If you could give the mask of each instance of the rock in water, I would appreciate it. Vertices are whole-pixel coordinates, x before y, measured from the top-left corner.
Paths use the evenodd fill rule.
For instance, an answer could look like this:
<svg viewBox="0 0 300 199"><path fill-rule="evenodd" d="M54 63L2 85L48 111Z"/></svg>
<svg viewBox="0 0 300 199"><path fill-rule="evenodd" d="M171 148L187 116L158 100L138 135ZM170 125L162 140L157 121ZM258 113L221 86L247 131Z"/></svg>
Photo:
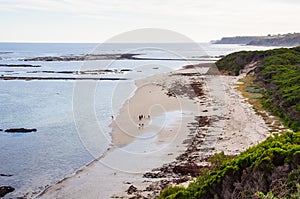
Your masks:
<svg viewBox="0 0 300 199"><path fill-rule="evenodd" d="M1 177L10 177L14 175L8 174L0 174Z"/></svg>
<svg viewBox="0 0 300 199"><path fill-rule="evenodd" d="M13 128L9 129L6 129L5 132L10 133L24 133L35 132L38 130L36 129L32 129L18 128Z"/></svg>
<svg viewBox="0 0 300 199"><path fill-rule="evenodd" d="M14 191L15 189L13 187L9 186L1 186L0 189L0 197L3 197L7 194Z"/></svg>

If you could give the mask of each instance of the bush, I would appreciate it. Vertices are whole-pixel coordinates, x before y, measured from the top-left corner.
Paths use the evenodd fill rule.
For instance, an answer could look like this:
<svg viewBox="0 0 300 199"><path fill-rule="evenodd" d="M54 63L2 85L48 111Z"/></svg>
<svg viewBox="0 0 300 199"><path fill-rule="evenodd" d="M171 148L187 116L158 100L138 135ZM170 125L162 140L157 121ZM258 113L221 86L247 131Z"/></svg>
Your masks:
<svg viewBox="0 0 300 199"><path fill-rule="evenodd" d="M241 197L247 193L247 197L251 192L253 195L259 191L265 191L262 193L267 193L269 192L268 188L276 174L279 177L285 176L285 180L289 182L289 186L286 186L284 191L290 195L295 193L295 188L300 178L300 173L297 167L299 163L292 161L300 152L300 133L292 133L288 132L278 136L270 137L265 141L249 149L232 159L223 158L224 153L217 154L210 159L216 162L222 162L220 166L214 171L207 172L205 177L199 177L186 188L180 187L171 187L164 190L161 194L160 198L212 198L216 196L222 198L222 194L224 193L224 189L231 194L237 190L237 184L239 189L238 195ZM285 164L289 164L289 170L283 171L278 175L275 168L279 168ZM258 180L259 176L264 176L265 182ZM248 186L252 183L257 183L257 186ZM264 190L256 190L255 187L258 187Z"/></svg>

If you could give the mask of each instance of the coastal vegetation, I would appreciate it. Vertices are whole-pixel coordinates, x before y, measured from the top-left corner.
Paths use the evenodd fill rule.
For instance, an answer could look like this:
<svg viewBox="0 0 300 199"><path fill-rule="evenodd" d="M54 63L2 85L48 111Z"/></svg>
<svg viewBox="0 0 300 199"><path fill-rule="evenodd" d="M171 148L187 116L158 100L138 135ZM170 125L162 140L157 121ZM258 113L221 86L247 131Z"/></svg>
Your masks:
<svg viewBox="0 0 300 199"><path fill-rule="evenodd" d="M281 135L277 135L270 137L265 141L249 149L237 156L233 158L222 153L213 155L210 161L212 166L208 168L204 168L202 173L186 188L182 187L169 187L161 193L160 198L176 199L183 198L268 198L267 196L273 195L273 198L299 198L300 191L299 187L300 179L300 133L286 132Z"/></svg>
<svg viewBox="0 0 300 199"><path fill-rule="evenodd" d="M247 91L249 100L253 102L258 109L265 109L278 116L287 127L291 128L295 132L285 132L281 134L274 134L261 143L248 149L235 157L227 156L223 152L214 155L206 161L210 162L210 166L202 168L200 174L187 187L179 186L171 186L162 191L159 198L177 199L184 198L271 198L300 198L300 133L298 132L300 127L300 47L287 49L283 48L264 51L254 51L250 52L244 51L234 53L227 56L220 60L216 63L221 72L232 75L239 75L241 70L248 66L248 75L245 80L248 84L242 89Z"/></svg>

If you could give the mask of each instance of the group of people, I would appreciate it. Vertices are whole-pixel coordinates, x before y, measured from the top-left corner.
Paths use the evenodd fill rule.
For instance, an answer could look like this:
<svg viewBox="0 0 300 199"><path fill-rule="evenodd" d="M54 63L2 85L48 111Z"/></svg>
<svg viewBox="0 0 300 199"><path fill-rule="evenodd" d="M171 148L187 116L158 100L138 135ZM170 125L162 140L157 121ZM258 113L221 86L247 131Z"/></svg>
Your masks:
<svg viewBox="0 0 300 199"><path fill-rule="evenodd" d="M147 116L147 118L146 117L145 115L139 115L138 117L139 121L142 121L143 119L150 119L150 115ZM144 123L139 123L138 125L138 129L140 129L144 128Z"/></svg>
<svg viewBox="0 0 300 199"><path fill-rule="evenodd" d="M146 119L146 116L144 115L139 115L138 118L140 122L142 119ZM149 114L147 118L150 119L150 115Z"/></svg>
<svg viewBox="0 0 300 199"><path fill-rule="evenodd" d="M149 119L150 121L150 115L147 115L147 117L144 115L139 115L138 118L139 121L143 121L143 119ZM138 125L138 129L143 129L144 127L144 123L139 123ZM114 118L113 114L111 117L112 121Z"/></svg>

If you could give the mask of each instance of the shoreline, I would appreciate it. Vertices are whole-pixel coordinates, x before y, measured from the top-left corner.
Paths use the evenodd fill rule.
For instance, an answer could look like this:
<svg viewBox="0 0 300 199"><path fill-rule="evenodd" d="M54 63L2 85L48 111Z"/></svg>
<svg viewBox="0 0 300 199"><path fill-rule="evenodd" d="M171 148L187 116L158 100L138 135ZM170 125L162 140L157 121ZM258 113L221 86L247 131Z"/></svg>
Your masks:
<svg viewBox="0 0 300 199"><path fill-rule="evenodd" d="M73 188L82 183L81 182L90 180L95 181L87 186L87 190L95 184L104 183L97 180L97 178L81 180L83 177L92 173L99 176L103 173L110 173L106 176L118 176L118 179L113 179L111 186L115 185L117 180L122 188L120 190L126 190L128 185L123 182L128 181L132 178L136 181L142 180L143 173L161 165L162 164L172 161L184 148L182 141L186 138L187 134L177 136L175 135L181 128L174 124L178 123L178 119L174 121L171 121L171 125L164 128L165 123L154 123L148 127L145 125L144 134L150 133L150 131L160 130L158 135L154 136L154 140L150 140L152 148L148 149L147 148L143 149L140 146L145 139L137 137L141 142L139 143L131 143L131 141L124 144L115 142L112 147L105 156L97 160L92 161L88 166L85 166L73 175L62 180L58 183L49 187L38 195L39 198L63 198L68 196L72 196L73 192L76 195L84 194ZM178 106L179 103L177 98L171 97L167 94L167 91L162 84L171 73L164 74L166 73L156 75L136 81L137 86L142 88L142 93L150 88L153 94L158 101L154 103L158 103L163 97L163 101L166 101L166 109L154 109L150 111L151 119L152 120L168 119L168 116L164 117L167 113L182 110L182 106L183 106L187 106L185 112L192 112L196 107L193 100L187 99L180 99L181 106ZM104 198L109 197L118 192L117 190L107 190L109 186L101 193ZM181 122L188 123L189 118L194 116L190 113L184 113L188 116L180 117ZM142 167L136 168L136 160L141 160L143 163ZM139 101L140 95L134 95L134 96L127 101L135 100ZM130 124L129 128L135 127L135 131L140 132L136 124ZM98 195L92 190L87 192L91 197ZM118 165L116 159L126 165ZM172 142L170 148L165 144L170 142ZM173 104L174 105L169 106L170 98ZM152 103L148 103L149 108L154 104ZM135 147L139 147L139 151L135 151ZM122 157L127 157L126 160L122 161ZM116 136L124 138L124 135L120 135ZM138 115L133 114L136 120ZM121 121L117 116L115 120ZM106 190L110 195L105 195ZM188 133L188 128L184 131ZM128 123L122 126L128 126ZM135 92L139 92L138 88ZM86 195L82 195L82 197L86 197ZM113 129L111 134L114 134ZM185 125L182 127L187 128ZM124 108L126 102L123 105ZM157 150L157 145L159 149ZM64 191L59 190L64 189Z"/></svg>
<svg viewBox="0 0 300 199"><path fill-rule="evenodd" d="M126 101L115 119L111 124L112 130L113 147L101 160L97 159L77 171L74 175L67 178L41 192L37 197L41 198L90 197L118 197L129 198L134 196L155 198L161 189L173 183L177 184L190 181L194 174L181 174L185 171L206 165L205 158L214 153L222 151L228 154L236 154L249 147L265 139L268 129L264 127L264 122L255 114L249 105L243 104L241 111L233 108L238 103L243 103L243 99L234 87L238 78L224 76L204 75L197 73L199 69L190 67L165 74L160 74L136 81L137 89L133 97ZM149 121L145 120L145 129L138 129L137 123L139 114L151 114L151 121L165 113L178 110L178 98L183 106L180 126L175 119L172 127L163 129L156 134L151 136L151 132L159 130ZM245 135L238 135L239 131L233 126L227 125L241 122L236 120L241 112L247 113L245 117L252 118L253 123L259 121L260 129L256 129L256 134L261 133L258 137L252 136L253 140L242 139L240 143L230 146L232 139L246 137L253 129L247 129ZM154 93L151 94L161 102L161 96L166 103L166 111L159 110L155 112L140 113L133 108L131 102L136 105L140 98L150 90ZM153 150L141 147L143 138L150 140L152 149L158 146L162 146L157 154ZM131 132L123 135L120 130L113 131L120 125L125 132ZM154 104L146 103L147 110ZM141 163L144 165L136 169L137 163ZM182 132L176 136L172 131ZM221 97L225 101L218 102ZM164 147L166 143L170 143L168 147ZM179 172L173 172L176 167ZM135 140L142 140L139 144ZM149 135L147 138L140 135ZM100 191L96 186L101 186ZM116 190L115 184L119 186ZM263 129L263 134L259 131ZM190 165L192 161L196 163ZM131 119L127 120L130 115ZM170 98L172 102L169 104ZM140 147L138 151L136 147Z"/></svg>

